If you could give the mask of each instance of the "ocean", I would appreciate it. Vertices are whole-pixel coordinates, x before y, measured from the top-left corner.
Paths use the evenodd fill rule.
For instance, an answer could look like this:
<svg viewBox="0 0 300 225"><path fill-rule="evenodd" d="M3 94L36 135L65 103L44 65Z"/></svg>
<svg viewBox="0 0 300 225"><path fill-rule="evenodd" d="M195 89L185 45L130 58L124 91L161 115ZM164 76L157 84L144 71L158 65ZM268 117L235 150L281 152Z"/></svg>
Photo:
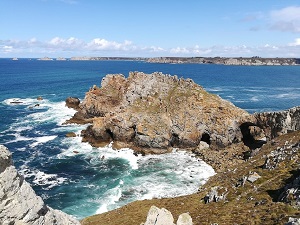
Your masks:
<svg viewBox="0 0 300 225"><path fill-rule="evenodd" d="M80 219L94 214L108 211L124 205L135 200L179 196L193 193L214 174L214 170L208 165L187 152L175 149L172 153L161 155L134 156L132 149L113 150L110 145L102 148L94 148L86 143L81 143L80 131L86 127L82 125L63 125L64 121L71 117L75 111L65 107L65 99L70 96L84 98L86 92L95 84L99 87L102 78L107 74L116 73L121 73L127 76L130 71L139 71L150 73L157 71L185 78L190 78L210 92L219 95L251 113L257 112L281 110L300 105L300 66L234 66L195 64L160 64L131 61L42 61L23 59L16 61L9 59L0 59L0 143L8 147L13 154L14 163L19 171L49 206L59 209ZM68 138L64 135L69 132L75 132L78 137ZM37 100L40 96L44 100ZM21 102L16 104L12 102Z"/></svg>

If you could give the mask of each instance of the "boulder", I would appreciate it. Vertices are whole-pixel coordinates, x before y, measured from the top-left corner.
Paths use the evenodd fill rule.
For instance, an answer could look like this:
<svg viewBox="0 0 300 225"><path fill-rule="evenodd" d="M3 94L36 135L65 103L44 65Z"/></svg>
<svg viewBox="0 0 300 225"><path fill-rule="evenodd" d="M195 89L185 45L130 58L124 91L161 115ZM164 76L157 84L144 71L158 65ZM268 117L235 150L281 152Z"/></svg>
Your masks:
<svg viewBox="0 0 300 225"><path fill-rule="evenodd" d="M192 219L190 215L188 213L184 213L180 215L179 216L179 217L177 221L177 225L193 225Z"/></svg>
<svg viewBox="0 0 300 225"><path fill-rule="evenodd" d="M140 225L175 225L174 223L174 219L171 213L167 210L163 208L161 208L161 209L155 206L151 206L147 216L146 222ZM182 213L184 214L179 215L176 225L193 225L193 224L191 216L187 213Z"/></svg>
<svg viewBox="0 0 300 225"><path fill-rule="evenodd" d="M66 137L76 137L76 134L73 132L68 132L66 135Z"/></svg>
<svg viewBox="0 0 300 225"><path fill-rule="evenodd" d="M52 224L61 225L80 225L79 222L70 216L58 210L53 209L49 207L43 202L42 198L36 195L30 184L25 181L23 177L19 175L16 169L13 165L11 155L7 148L0 144L0 224L3 225L19 224L26 225L54 225Z"/></svg>
<svg viewBox="0 0 300 225"><path fill-rule="evenodd" d="M151 207L148 213L146 223L145 221L144 225L174 225L174 219L171 213L167 210L163 208L161 209L155 206L151 206Z"/></svg>
<svg viewBox="0 0 300 225"><path fill-rule="evenodd" d="M247 176L247 181L250 181L248 182L253 183L260 178L261 178L261 176L255 172L250 172L248 178Z"/></svg>
<svg viewBox="0 0 300 225"><path fill-rule="evenodd" d="M78 109L80 102L79 98L73 97L69 97L64 101L66 102L66 106L69 108Z"/></svg>

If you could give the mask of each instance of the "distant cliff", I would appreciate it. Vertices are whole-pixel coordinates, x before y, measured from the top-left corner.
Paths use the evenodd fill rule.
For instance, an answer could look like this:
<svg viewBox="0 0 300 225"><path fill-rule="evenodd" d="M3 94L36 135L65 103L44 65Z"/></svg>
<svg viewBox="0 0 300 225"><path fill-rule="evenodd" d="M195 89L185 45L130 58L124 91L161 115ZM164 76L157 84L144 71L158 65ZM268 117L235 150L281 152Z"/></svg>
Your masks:
<svg viewBox="0 0 300 225"><path fill-rule="evenodd" d="M43 202L42 198L36 195L30 184L25 181L23 177L19 175L16 169L13 165L11 154L6 147L0 144L0 224L3 225L55 225L80 225L80 223L70 216L58 210L55 210L49 207Z"/></svg>
<svg viewBox="0 0 300 225"><path fill-rule="evenodd" d="M190 63L211 64L235 65L254 65L258 66L265 65L299 65L300 63L300 59L294 58L263 58L255 56L256 57L238 57L234 58L222 57L171 57L162 57L150 58L146 60L147 62L154 63Z"/></svg>
<svg viewBox="0 0 300 225"><path fill-rule="evenodd" d="M155 57L151 58L135 57L71 57L70 60L89 60L96 61L94 60L107 61L141 61L151 63L158 63L179 64L187 63L202 64L211 64L234 65L260 66L265 65L300 65L300 58L263 58L256 56L253 57Z"/></svg>

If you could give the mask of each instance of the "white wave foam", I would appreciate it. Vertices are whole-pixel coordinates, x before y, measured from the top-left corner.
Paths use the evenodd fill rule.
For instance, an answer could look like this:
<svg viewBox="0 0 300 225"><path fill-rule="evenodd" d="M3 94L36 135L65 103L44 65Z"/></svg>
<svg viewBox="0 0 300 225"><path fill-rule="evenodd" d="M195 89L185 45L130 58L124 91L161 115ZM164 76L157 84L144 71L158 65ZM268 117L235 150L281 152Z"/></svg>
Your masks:
<svg viewBox="0 0 300 225"><path fill-rule="evenodd" d="M218 87L214 87L210 88L205 88L206 91L211 92L220 92L226 90L224 88Z"/></svg>
<svg viewBox="0 0 300 225"><path fill-rule="evenodd" d="M260 101L258 96L254 96L250 98L250 101L255 102L256 102Z"/></svg>
<svg viewBox="0 0 300 225"><path fill-rule="evenodd" d="M49 102L43 106L48 109L44 112L35 112L29 115L28 114L28 118L36 122L42 123L49 122L54 122L58 125L62 125L63 123L64 122L72 116L76 111L73 109L68 108L65 106L65 102L59 102L57 103Z"/></svg>
<svg viewBox="0 0 300 225"><path fill-rule="evenodd" d="M28 146L34 147L52 140L57 137L56 135L42 136L48 133L40 130L35 130L38 126L50 123L54 123L59 126L57 129L66 127L67 131L70 126L65 126L61 124L71 117L75 112L75 110L66 107L64 102L52 102L46 99L39 100L32 98L11 98L3 101L2 104L13 105L20 105L29 106L26 108L28 109L24 108L26 115L21 117L16 118L14 123L6 130L1 133L8 133L15 136L15 140L8 141L8 143L22 141L27 141L34 140L34 142ZM30 131L35 129L34 134L43 137L36 137L36 138L24 136L24 131ZM31 106L38 105L38 106L33 109L43 109L41 110L31 110ZM20 102L14 104L11 102ZM78 128L72 128L78 130Z"/></svg>
<svg viewBox="0 0 300 225"><path fill-rule="evenodd" d="M60 177L56 174L47 174L44 172L37 170L31 170L25 165L24 164L18 172L26 178L33 178L33 180L32 182L36 185L41 186L44 188L42 189L48 190L56 186L58 186L62 184L66 181L67 181L67 178L61 177Z"/></svg>
<svg viewBox="0 0 300 225"><path fill-rule="evenodd" d="M43 109L46 111L40 112L33 111L26 117L24 122L26 122L26 119L32 122L38 122L40 123L49 121L53 121L60 125L72 116L76 111L73 109L69 108L65 106L65 102L51 102L47 99L39 100L32 98L24 98L26 99L18 98L11 98L3 101L2 103L8 105L21 105L28 106L27 109Z"/></svg>
<svg viewBox="0 0 300 225"><path fill-rule="evenodd" d="M24 98L26 99L18 98L11 98L7 99L1 102L6 105L26 105L24 106L30 105L34 105L39 103L43 103L46 101L44 100L39 100L31 98Z"/></svg>
<svg viewBox="0 0 300 225"><path fill-rule="evenodd" d="M69 148L65 150L58 155L58 158L62 158L75 156L77 154L83 154L86 158L90 160L90 163L94 164L98 164L101 160L105 159L106 160L112 159L119 158L125 159L130 165L132 170L133 169L138 169L138 160L143 156L139 155L134 155L134 151L131 149L127 148L123 148L119 150L116 150L112 149L112 143L105 147L93 148L90 144L81 142L81 137L78 136L71 139L70 138L66 138L62 141L65 145L69 146Z"/></svg>
<svg viewBox="0 0 300 225"><path fill-rule="evenodd" d="M122 188L123 182L124 181L120 180L119 184L114 188L111 189L106 192L98 202L101 206L97 209L96 214L98 214L106 212L110 210L110 208L109 207L116 204L120 199L122 195Z"/></svg>
<svg viewBox="0 0 300 225"><path fill-rule="evenodd" d="M25 137L18 133L11 134L16 137L14 138L16 139L5 142L5 144L13 143L21 141L29 141L33 139L31 138Z"/></svg>
<svg viewBox="0 0 300 225"><path fill-rule="evenodd" d="M57 137L57 135L53 135L51 136L47 136L37 137L33 139L36 141L28 146L32 147L36 147L36 146L47 142L53 140Z"/></svg>
<svg viewBox="0 0 300 225"><path fill-rule="evenodd" d="M198 190L199 186L206 182L209 177L215 174L213 168L204 162L194 157L195 156L184 151L173 151L175 152L163 155L153 156L146 156L145 158L141 158L140 164L144 164L145 168L146 167L152 166L148 164L153 164L155 172L149 176L139 177L136 182L140 184L136 187L139 187L143 190L147 190L147 194L143 194L140 199L160 198L165 197L171 197L189 194L196 192Z"/></svg>
<svg viewBox="0 0 300 225"><path fill-rule="evenodd" d="M274 97L278 99L296 99L300 98L300 93L284 93L280 94L271 96Z"/></svg>
<svg viewBox="0 0 300 225"><path fill-rule="evenodd" d="M194 157L195 156L184 151L174 151L174 152L162 155L149 155L137 158L138 168L132 171L136 171L122 178L122 183L110 190L108 190L99 202L99 207L96 213L102 213L124 205L131 201L138 200L158 198L181 196L197 192L199 186L204 184L210 176L215 174L213 168L204 162Z"/></svg>

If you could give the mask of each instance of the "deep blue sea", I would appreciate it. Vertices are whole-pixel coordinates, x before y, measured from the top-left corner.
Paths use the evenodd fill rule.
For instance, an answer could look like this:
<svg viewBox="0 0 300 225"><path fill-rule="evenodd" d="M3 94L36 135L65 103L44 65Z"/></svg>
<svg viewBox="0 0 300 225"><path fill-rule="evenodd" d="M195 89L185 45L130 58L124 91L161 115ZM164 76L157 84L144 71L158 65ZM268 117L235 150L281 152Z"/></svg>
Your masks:
<svg viewBox="0 0 300 225"><path fill-rule="evenodd" d="M186 78L191 78L210 92L217 94L251 113L256 112L287 109L294 106L300 105L300 66L234 66L191 64L153 64L141 62L125 61L42 61L23 59L16 61L9 59L0 59L0 143L8 147L13 153L13 158L16 166L20 172L32 185L34 189L51 207L62 210L80 219L87 216L111 210L138 199L143 199L178 196L196 192L199 186L205 182L214 172L212 168L192 155L175 149L172 153L164 155L144 156L134 156L132 150L126 148L116 152L109 146L102 148L92 148L88 143L81 143L80 137L70 138L65 137L66 133L72 131L79 135L84 126L74 125L63 125L63 122L74 114L74 110L66 108L64 101L68 96L74 96L83 99L86 91L95 84L99 86L103 76L110 73L121 73L128 77L129 71L142 71L148 73L157 71ZM44 100L36 100L40 95ZM13 104L15 100L23 103ZM100 160L102 156L106 156L104 160Z"/></svg>

